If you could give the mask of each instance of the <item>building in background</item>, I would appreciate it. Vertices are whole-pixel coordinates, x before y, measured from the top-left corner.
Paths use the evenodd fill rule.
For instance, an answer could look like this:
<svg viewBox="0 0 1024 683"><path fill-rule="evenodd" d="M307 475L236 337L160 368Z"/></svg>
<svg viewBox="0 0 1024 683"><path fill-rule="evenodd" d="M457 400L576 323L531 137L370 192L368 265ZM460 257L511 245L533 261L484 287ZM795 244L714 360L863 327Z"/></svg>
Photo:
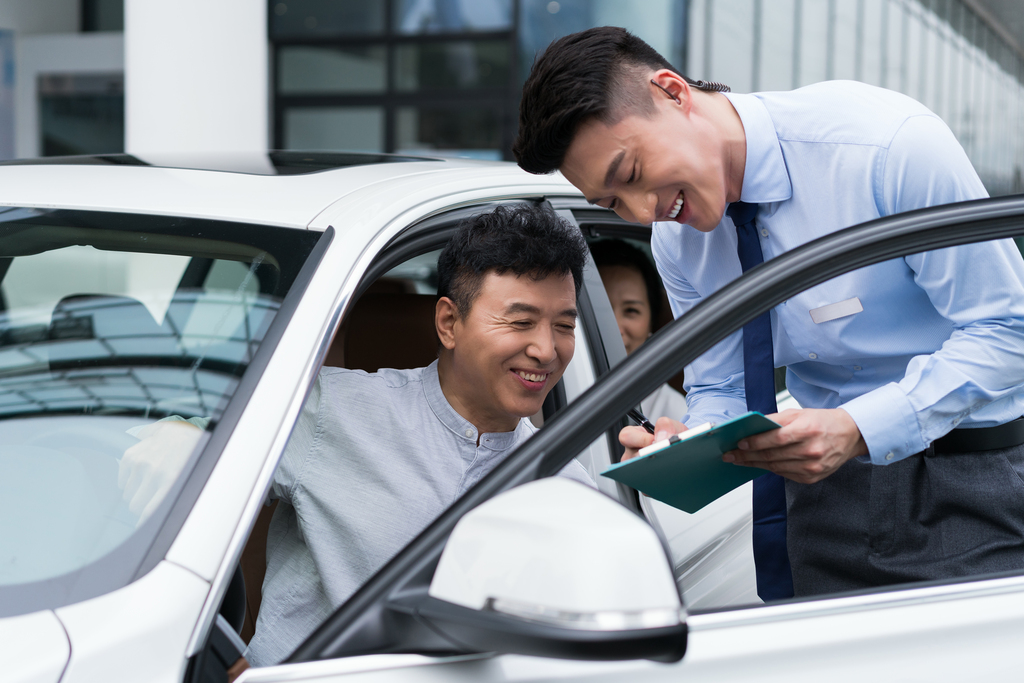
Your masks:
<svg viewBox="0 0 1024 683"><path fill-rule="evenodd" d="M204 149L223 140L245 140L232 145L297 149L343 149L508 159L516 130L519 93L535 55L555 38L596 25L622 25L646 40L689 76L726 82L737 92L788 89L827 79L855 79L904 92L936 111L952 127L992 195L1024 191L1024 0L267 0L177 0L172 4L140 0L5 0L0 5L0 49L4 29L14 30L14 156L123 151L126 129L129 152L152 151L159 144L171 151ZM216 72L218 55L238 55L238 63ZM253 77L261 83L258 94L239 104L237 92L252 90ZM239 137L236 129L248 123L267 132ZM239 64L252 64L252 73L238 75ZM126 2L133 17L124 36ZM147 129L143 117L165 116ZM3 88L0 80L0 123L3 127ZM126 42L131 76L125 81Z"/></svg>
<svg viewBox="0 0 1024 683"><path fill-rule="evenodd" d="M0 150L0 158L124 151L124 123L123 0L3 0L0 4L0 46L5 34L10 35L12 49L8 54L0 47ZM8 127L12 130L13 144L3 145L5 118L4 88L9 76L12 95Z"/></svg>
<svg viewBox="0 0 1024 683"><path fill-rule="evenodd" d="M14 46L14 31L0 29L0 159L6 159L14 157L14 141L15 137L14 118L15 51Z"/></svg>
<svg viewBox="0 0 1024 683"><path fill-rule="evenodd" d="M516 131L519 93L535 54L556 38L594 25L625 25L674 60L682 60L686 38L686 0L386 0L277 0L270 3L270 35L273 42L274 100L274 144L287 149L344 148L377 151L442 153L493 159L508 158Z"/></svg>
<svg viewBox="0 0 1024 683"><path fill-rule="evenodd" d="M409 151L508 159L516 130L518 95L535 55L553 39L594 25L623 25L653 45L688 76L726 82L735 91L786 90L822 80L852 78L912 95L943 117L957 135L992 195L1023 192L1024 150L1024 2L1017 0L510 0L271 0L269 25L272 44L275 146L294 149L352 148L393 152Z"/></svg>
<svg viewBox="0 0 1024 683"><path fill-rule="evenodd" d="M1024 1L1009 0L690 0L686 67L696 76L726 82L736 91L787 90L823 80L852 79L899 91L920 101L942 117L960 141L991 195L1024 192L1021 178L1024 155Z"/></svg>

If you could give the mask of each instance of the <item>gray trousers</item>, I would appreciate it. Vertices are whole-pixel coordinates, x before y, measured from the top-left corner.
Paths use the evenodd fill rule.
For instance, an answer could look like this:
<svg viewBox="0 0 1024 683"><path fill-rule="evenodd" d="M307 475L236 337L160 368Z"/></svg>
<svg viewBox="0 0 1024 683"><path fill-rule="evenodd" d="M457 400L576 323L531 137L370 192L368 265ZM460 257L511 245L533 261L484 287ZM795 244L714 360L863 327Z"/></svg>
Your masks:
<svg viewBox="0 0 1024 683"><path fill-rule="evenodd" d="M786 480L788 548L796 597L855 590L907 582L946 579L993 572L1024 569L1024 445L1001 450L943 455L918 454L884 467L850 460L826 480L808 486Z"/></svg>

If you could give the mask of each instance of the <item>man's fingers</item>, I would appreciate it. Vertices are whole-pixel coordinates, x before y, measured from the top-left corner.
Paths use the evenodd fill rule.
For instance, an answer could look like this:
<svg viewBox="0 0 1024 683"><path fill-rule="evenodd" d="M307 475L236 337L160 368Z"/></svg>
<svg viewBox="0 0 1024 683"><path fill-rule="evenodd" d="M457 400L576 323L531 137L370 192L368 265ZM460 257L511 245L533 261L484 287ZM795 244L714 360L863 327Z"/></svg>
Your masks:
<svg viewBox="0 0 1024 683"><path fill-rule="evenodd" d="M620 431L619 436L620 443L627 448L639 449L647 446L654 442L654 437L641 427L633 426L627 426Z"/></svg>
<svg viewBox="0 0 1024 683"><path fill-rule="evenodd" d="M158 491L162 488L165 488L162 481L155 476L149 476L142 479L139 486L132 495L129 502L129 511L133 514L140 515L152 502L160 502L156 500Z"/></svg>
<svg viewBox="0 0 1024 683"><path fill-rule="evenodd" d="M643 448L653 443L654 437L641 427L629 426L622 429L619 434L619 438L620 442L626 449L621 461L625 461L637 457L639 449Z"/></svg>
<svg viewBox="0 0 1024 683"><path fill-rule="evenodd" d="M762 466L758 463L779 463L788 461L799 462L804 462L809 458L794 447L782 447L750 451L734 450L723 454L723 461L744 465Z"/></svg>
<svg viewBox="0 0 1024 683"><path fill-rule="evenodd" d="M146 447L145 443L141 442L125 450L119 463L118 474L118 487L124 489L131 475L140 462L144 462L146 459L145 455Z"/></svg>
<svg viewBox="0 0 1024 683"><path fill-rule="evenodd" d="M655 432L652 441L658 441L666 439L673 435L687 430L686 426L675 420L664 416L658 418L655 424Z"/></svg>
<svg viewBox="0 0 1024 683"><path fill-rule="evenodd" d="M738 449L748 451L765 450L787 446L804 440L804 437L792 431L786 431L786 428L780 428L773 431L755 435L745 438L738 443Z"/></svg>
<svg viewBox="0 0 1024 683"><path fill-rule="evenodd" d="M787 420L778 422L784 425L780 428L748 437L740 441L737 447L741 450L764 450L792 444L805 440L811 436L810 431L804 421L797 422L801 417L803 411L790 409L772 417L786 416Z"/></svg>
<svg viewBox="0 0 1024 683"><path fill-rule="evenodd" d="M814 483L827 477L851 458L866 453L867 449L856 423L843 410L788 410L772 417L785 426L777 430L743 439L735 450L723 455L723 461L769 470L799 483Z"/></svg>
<svg viewBox="0 0 1024 683"><path fill-rule="evenodd" d="M155 510L158 505L162 502L170 487L169 481L165 483L151 495L148 499L140 498L138 502L146 504L140 513L137 525L145 521ZM130 510L132 506L129 506Z"/></svg>

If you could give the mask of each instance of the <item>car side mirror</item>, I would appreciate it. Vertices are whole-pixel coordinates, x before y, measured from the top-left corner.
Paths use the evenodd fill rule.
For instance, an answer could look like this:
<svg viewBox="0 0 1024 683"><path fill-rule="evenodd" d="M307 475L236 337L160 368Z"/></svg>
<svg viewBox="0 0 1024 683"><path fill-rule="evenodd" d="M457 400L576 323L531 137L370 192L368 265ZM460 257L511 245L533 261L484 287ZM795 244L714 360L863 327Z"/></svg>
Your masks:
<svg viewBox="0 0 1024 683"><path fill-rule="evenodd" d="M469 650L591 660L653 659L678 662L686 650L685 612L664 546L654 530L638 516L596 490L563 478L549 478L523 485L491 499L465 515L451 533L426 594L410 595L391 602L390 607L428 622L433 631Z"/></svg>

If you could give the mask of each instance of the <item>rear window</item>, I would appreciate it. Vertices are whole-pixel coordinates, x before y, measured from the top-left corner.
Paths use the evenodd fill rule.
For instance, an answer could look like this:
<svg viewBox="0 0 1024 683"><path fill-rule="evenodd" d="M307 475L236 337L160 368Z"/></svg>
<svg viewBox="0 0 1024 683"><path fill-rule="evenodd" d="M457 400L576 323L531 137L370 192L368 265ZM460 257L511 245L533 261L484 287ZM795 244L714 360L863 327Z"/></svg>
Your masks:
<svg viewBox="0 0 1024 683"><path fill-rule="evenodd" d="M127 582L160 529L178 479L186 477L258 355L268 332L320 235L296 230L188 219L10 208L0 213L0 496L5 501L0 516L0 606L0 616L29 608L24 599L7 600L7 589L72 577L85 567L108 558ZM132 508L120 464L125 452L141 442L159 420L190 421L201 430L174 462L170 485L148 493L149 505ZM127 545L137 550L117 555Z"/></svg>

